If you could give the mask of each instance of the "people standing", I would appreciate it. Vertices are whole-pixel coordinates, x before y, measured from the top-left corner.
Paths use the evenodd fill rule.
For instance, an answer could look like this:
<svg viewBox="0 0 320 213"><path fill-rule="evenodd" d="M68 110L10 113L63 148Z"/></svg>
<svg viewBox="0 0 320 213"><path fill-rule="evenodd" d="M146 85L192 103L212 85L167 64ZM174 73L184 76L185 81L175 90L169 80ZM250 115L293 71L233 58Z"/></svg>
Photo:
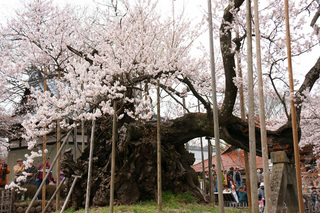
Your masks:
<svg viewBox="0 0 320 213"><path fill-rule="evenodd" d="M230 167L228 171L227 172L227 176L230 176L230 174L233 178L234 171L234 167Z"/></svg>
<svg viewBox="0 0 320 213"><path fill-rule="evenodd" d="M17 183L17 180L16 179L20 176L21 176L25 169L25 165L22 164L22 160L23 159L19 158L17 159L17 163L14 167L15 183Z"/></svg>
<svg viewBox="0 0 320 213"><path fill-rule="evenodd" d="M243 188L241 187L239 187L239 191L238 194L239 198L239 202L242 206L246 206L248 202L247 192L243 191Z"/></svg>
<svg viewBox="0 0 320 213"><path fill-rule="evenodd" d="M36 183L37 188L39 188L43 180L43 168L44 170L43 166L44 166L42 162L38 167L38 172L37 176ZM46 166L45 171L48 172L49 172L50 167L51 167L49 163L50 159L51 158L47 158L46 162ZM46 180L46 185L50 184L49 183L49 180L52 180L52 173L51 171L47 179ZM38 198L40 201L42 198L41 193L39 193Z"/></svg>
<svg viewBox="0 0 320 213"><path fill-rule="evenodd" d="M33 164L34 163L30 163L31 166L26 169L27 174L28 172L26 184L36 185L36 178L38 170L37 169Z"/></svg>
<svg viewBox="0 0 320 213"><path fill-rule="evenodd" d="M262 197L265 197L264 186L264 182L261 182L260 187L259 189L258 187L258 194L262 195Z"/></svg>
<svg viewBox="0 0 320 213"><path fill-rule="evenodd" d="M260 186L261 182L263 182L263 176L260 169L257 169L257 177L258 189Z"/></svg>
<svg viewBox="0 0 320 213"><path fill-rule="evenodd" d="M239 204L239 199L238 194L234 185L232 185L231 188L231 192L233 195L235 199L236 203L232 203L235 205L233 206L238 206Z"/></svg>
<svg viewBox="0 0 320 213"><path fill-rule="evenodd" d="M261 197L263 196L259 194L258 196L259 204L258 203L259 207L259 212L264 212L264 199L265 201L264 197Z"/></svg>
<svg viewBox="0 0 320 213"><path fill-rule="evenodd" d="M317 202L319 198L319 194L316 188L317 187L312 187L312 191L310 196L312 201L312 210L315 211L316 203Z"/></svg>
<svg viewBox="0 0 320 213"><path fill-rule="evenodd" d="M238 189L242 186L242 180L241 171L240 173L239 168L236 168L236 171L234 173L233 178L235 182Z"/></svg>
<svg viewBox="0 0 320 213"><path fill-rule="evenodd" d="M1 158L0 163L0 188L5 188L5 186L7 183L7 174L11 173L10 172L9 166L6 163L5 159L3 158Z"/></svg>

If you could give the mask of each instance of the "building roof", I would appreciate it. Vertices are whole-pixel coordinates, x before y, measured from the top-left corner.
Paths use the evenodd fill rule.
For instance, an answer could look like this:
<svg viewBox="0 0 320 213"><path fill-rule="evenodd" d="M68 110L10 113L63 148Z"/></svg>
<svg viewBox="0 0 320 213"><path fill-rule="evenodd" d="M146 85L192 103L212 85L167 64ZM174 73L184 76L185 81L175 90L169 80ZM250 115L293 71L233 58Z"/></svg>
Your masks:
<svg viewBox="0 0 320 213"><path fill-rule="evenodd" d="M227 171L230 167L239 168L239 170L244 170L245 168L244 155L244 151L239 149L233 150L231 152L228 146L221 154L222 170ZM263 168L263 164L262 157L256 156L257 168L257 169L261 169ZM197 172L202 172L202 161L198 163L193 165L192 168ZM208 160L207 158L204 162L205 170L208 171ZM212 155L212 163L216 165L216 155ZM250 157L249 160L250 162Z"/></svg>

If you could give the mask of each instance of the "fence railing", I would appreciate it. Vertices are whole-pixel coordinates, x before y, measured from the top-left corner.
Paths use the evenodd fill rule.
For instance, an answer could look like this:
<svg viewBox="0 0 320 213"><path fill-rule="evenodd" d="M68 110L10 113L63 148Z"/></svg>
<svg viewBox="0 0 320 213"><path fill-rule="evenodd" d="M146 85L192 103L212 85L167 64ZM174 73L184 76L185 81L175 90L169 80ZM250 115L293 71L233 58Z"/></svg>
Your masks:
<svg viewBox="0 0 320 213"><path fill-rule="evenodd" d="M13 191L11 190L5 190L4 188L0 188L0 212L3 213L10 213L12 212L13 196Z"/></svg>

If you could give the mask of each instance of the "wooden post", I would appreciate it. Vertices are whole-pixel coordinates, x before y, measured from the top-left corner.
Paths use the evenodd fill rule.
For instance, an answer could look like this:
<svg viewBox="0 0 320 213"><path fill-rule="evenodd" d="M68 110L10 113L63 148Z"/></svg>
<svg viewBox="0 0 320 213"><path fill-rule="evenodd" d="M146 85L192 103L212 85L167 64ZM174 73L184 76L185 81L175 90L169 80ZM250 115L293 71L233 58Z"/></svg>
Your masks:
<svg viewBox="0 0 320 213"><path fill-rule="evenodd" d="M82 140L82 144L81 148L82 152L84 152L85 146L85 141L84 128L85 130L84 125L84 119L81 119L81 128Z"/></svg>
<svg viewBox="0 0 320 213"><path fill-rule="evenodd" d="M60 124L61 120L59 118L57 121L57 152L58 152L61 146L61 129ZM59 187L60 183L60 178L61 162L60 164L61 158L59 154L57 165L57 171L56 169L57 175L57 184ZM56 197L56 210L59 210L60 208L60 188L57 192ZM59 82L61 78L61 72L59 68L58 70L58 78ZM58 89L58 100L59 102L61 95L60 97L60 92Z"/></svg>
<svg viewBox="0 0 320 213"><path fill-rule="evenodd" d="M48 177L53 168L53 167L55 164L65 145L66 145L66 141L67 141L71 133L71 131L69 131L61 146L61 147L55 157L53 161L52 160L52 164L49 170L49 173L47 173L45 179L44 177L45 181ZM29 204L28 209L27 207L26 213L30 213L29 212L33 205L43 186L44 184L45 186L45 182L43 181L40 185L35 194L33 198Z"/></svg>
<svg viewBox="0 0 320 213"><path fill-rule="evenodd" d="M184 116L186 113L186 108L185 97L183 97L183 106ZM187 142L185 146L187 151L189 151L189 143Z"/></svg>
<svg viewBox="0 0 320 213"><path fill-rule="evenodd" d="M210 203L214 203L214 193L213 191L214 187L213 182L212 165L212 147L210 139L211 139L210 137L206 137L206 138L208 141L208 164L209 180L209 197Z"/></svg>
<svg viewBox="0 0 320 213"><path fill-rule="evenodd" d="M161 144L160 125L160 93L159 78L157 81L157 175L158 201L158 212L161 212L162 210L162 189L161 164Z"/></svg>
<svg viewBox="0 0 320 213"><path fill-rule="evenodd" d="M295 167L296 171L297 187L298 193L299 209L300 213L305 213L304 206L302 192L301 174L300 163L299 148L298 144L299 140L298 135L297 121L295 104L292 96L291 103L291 113L292 125L293 139L294 145ZM287 52L288 60L288 68L289 78L290 94L292 95L294 94L293 73L292 69L291 50L291 41L290 34L289 13L289 9L288 0L285 0L285 9L286 31Z"/></svg>
<svg viewBox="0 0 320 213"><path fill-rule="evenodd" d="M94 140L95 124L95 120L93 120L92 123L91 137L90 144L89 160L88 171L87 188L86 195L85 212L85 213L89 213L90 201L90 191L91 187L92 169L93 156L94 148Z"/></svg>
<svg viewBox="0 0 320 213"><path fill-rule="evenodd" d="M110 211L108 212L112 213L113 212L114 202L114 195L115 169L115 159L116 151L117 133L117 102L118 101L114 100L113 105L114 112L113 117L113 121L112 140L112 149L111 170L111 174L110 193L110 203L109 201Z"/></svg>
<svg viewBox="0 0 320 213"><path fill-rule="evenodd" d="M77 157L76 153L77 155L77 126L75 126L73 134L73 161L76 162Z"/></svg>
<svg viewBox="0 0 320 213"><path fill-rule="evenodd" d="M45 181L46 171L46 140L46 133L43 137L43 166L42 171L43 169L43 175L42 180ZM42 211L44 210L45 206L45 202L46 196L45 198L46 190L46 184L44 184L42 190ZM46 80L47 74L47 69L45 65L44 70L44 82L43 80L44 86L44 92L48 91L47 90L47 84ZM46 130L46 127L44 127L44 130Z"/></svg>
<svg viewBox="0 0 320 213"><path fill-rule="evenodd" d="M244 152L244 156L246 175L247 192L248 198L248 204L250 210L251 208L251 190L250 171L249 160L248 153L245 149ZM243 88L243 84L240 84L239 90L240 102L241 119L245 121L246 120L245 113L244 95ZM239 78L241 78L242 81L243 79L242 75L241 62L240 52L238 49L237 51L237 66ZM236 38L239 39L239 33L237 30L236 34ZM238 28L238 25L237 26Z"/></svg>
<svg viewBox="0 0 320 213"><path fill-rule="evenodd" d="M259 99L259 110L260 124L261 144L262 150L263 166L264 178L265 190L264 188L265 194L265 199L266 203L265 208L265 212L269 212L271 211L270 206L271 208L271 197L270 176L269 171L268 154L267 139L265 119L264 95L263 84L262 74L261 57L261 53L260 38L261 38L259 26L259 19L258 0L254 0L254 15L256 39L256 47L257 65L258 77Z"/></svg>
<svg viewBox="0 0 320 213"><path fill-rule="evenodd" d="M203 184L204 192L207 193L206 190L206 185L205 172L204 159L204 155L203 144L202 137L200 137L201 152L202 166L202 172ZM200 114L200 102L198 99L198 111Z"/></svg>
<svg viewBox="0 0 320 213"><path fill-rule="evenodd" d="M258 202L257 177L256 154L256 146L255 133L254 110L254 90L253 75L252 52L252 36L251 13L251 0L247 0L246 3L247 15L246 13L247 27L247 49L248 53L247 54L248 74L248 78L249 112L249 139L250 155L251 167L250 165L251 188L251 195L252 213L259 213Z"/></svg>
<svg viewBox="0 0 320 213"><path fill-rule="evenodd" d="M220 144L219 125L218 110L216 92L216 85L215 72L214 51L214 47L212 31L213 31L212 25L212 21L211 0L208 0L208 7L209 29L210 51L210 63L212 79L212 91L213 111L214 129L214 133L216 152L216 159L217 177L219 208L219 212L222 213L224 212L224 202L223 195L222 190L223 192L222 180L221 161Z"/></svg>

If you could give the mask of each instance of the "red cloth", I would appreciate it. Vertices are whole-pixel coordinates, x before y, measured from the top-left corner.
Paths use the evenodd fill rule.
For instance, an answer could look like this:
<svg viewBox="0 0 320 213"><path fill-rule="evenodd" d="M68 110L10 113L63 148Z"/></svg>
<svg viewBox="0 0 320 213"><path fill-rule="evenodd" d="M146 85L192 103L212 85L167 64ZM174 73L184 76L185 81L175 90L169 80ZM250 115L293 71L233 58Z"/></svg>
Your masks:
<svg viewBox="0 0 320 213"><path fill-rule="evenodd" d="M42 180L43 178L43 163L39 165L38 168L37 180ZM51 166L48 164L46 164L46 172L48 172ZM52 178L52 172L51 170L49 177L48 175L48 180L51 180Z"/></svg>

